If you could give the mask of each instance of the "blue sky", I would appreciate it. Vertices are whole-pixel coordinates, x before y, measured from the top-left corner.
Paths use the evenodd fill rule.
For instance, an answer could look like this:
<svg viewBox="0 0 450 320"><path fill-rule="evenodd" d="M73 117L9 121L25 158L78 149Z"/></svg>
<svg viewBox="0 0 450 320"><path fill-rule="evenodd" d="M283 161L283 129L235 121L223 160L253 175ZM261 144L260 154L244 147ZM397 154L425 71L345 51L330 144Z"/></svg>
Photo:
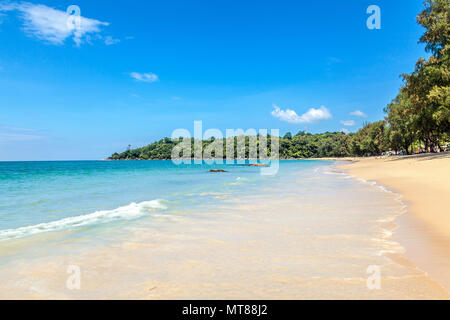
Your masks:
<svg viewBox="0 0 450 320"><path fill-rule="evenodd" d="M171 134L177 128L193 129L193 120L202 120L204 129L249 128L280 129L282 135L288 131L295 133L306 128L312 133L343 130L356 131L364 122L383 119L383 109L395 96L401 84L400 73L412 72L416 60L425 54L423 46L416 43L423 31L414 20L422 8L422 2L409 0L287 1L139 1L41 1L36 2L0 1L0 160L46 160L101 159L116 151L123 151L127 145L142 146ZM81 23L77 33L67 27L65 11L74 3L81 9ZM377 4L381 10L381 30L369 30L366 25L368 5Z"/></svg>

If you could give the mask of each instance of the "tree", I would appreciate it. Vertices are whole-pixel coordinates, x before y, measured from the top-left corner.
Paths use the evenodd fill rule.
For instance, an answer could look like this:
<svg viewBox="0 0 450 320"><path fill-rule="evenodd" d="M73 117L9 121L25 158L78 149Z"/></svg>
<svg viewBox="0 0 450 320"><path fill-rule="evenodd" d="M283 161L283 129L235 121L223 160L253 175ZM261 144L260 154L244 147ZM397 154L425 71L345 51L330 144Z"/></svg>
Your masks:
<svg viewBox="0 0 450 320"><path fill-rule="evenodd" d="M352 143L351 148L353 154L360 156L372 156L379 155L383 152L388 150L390 145L386 138L386 131L387 129L385 121L379 121L374 123L366 123L362 129L357 132Z"/></svg>
<svg viewBox="0 0 450 320"><path fill-rule="evenodd" d="M450 131L450 47L448 40L450 33L450 0L425 0L425 8L418 16L416 21L426 29L424 34L418 42L426 44L426 51L432 54L429 59L420 58L416 64L414 72L409 75L403 75L405 85L401 90L407 97L412 106L408 110L407 116L414 118L414 125L418 132L418 136L425 144L426 148L436 146L440 147L440 139Z"/></svg>
<svg viewBox="0 0 450 320"><path fill-rule="evenodd" d="M410 154L410 148L417 136L415 131L414 124L417 120L411 112L412 107L407 96L403 93L401 93L383 110L389 115L385 118L389 125L387 132L387 139L394 150L397 151L403 150L408 154Z"/></svg>
<svg viewBox="0 0 450 320"><path fill-rule="evenodd" d="M417 16L417 22L427 30L418 42L426 44L426 51L431 53L436 57L440 57L445 53L444 49L448 48L448 40L450 33L450 0L424 0L425 9Z"/></svg>

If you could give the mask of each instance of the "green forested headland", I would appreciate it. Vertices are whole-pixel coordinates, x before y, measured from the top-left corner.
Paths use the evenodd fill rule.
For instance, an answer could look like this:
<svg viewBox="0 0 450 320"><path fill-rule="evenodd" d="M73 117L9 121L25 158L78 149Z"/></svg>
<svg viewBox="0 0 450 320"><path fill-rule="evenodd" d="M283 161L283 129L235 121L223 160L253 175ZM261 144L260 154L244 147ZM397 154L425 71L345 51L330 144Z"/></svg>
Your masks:
<svg viewBox="0 0 450 320"><path fill-rule="evenodd" d="M385 119L374 123L367 123L356 133L347 134L340 132L317 134L307 134L300 132L295 135L288 133L280 139L280 158L344 157L349 156L374 156L389 151L403 152L408 155L420 149L426 152L444 151L444 145L450 142L450 46L448 42L450 31L450 0L424 0L424 9L417 17L417 21L426 31L420 39L419 43L425 44L425 49L430 58L421 58L417 61L414 71L410 74L402 74L403 84L398 94L389 105L384 108L386 115ZM144 147L113 154L110 160L155 159L170 159L173 147L179 143L168 138L159 141ZM214 139L202 141L203 148L208 146ZM247 158L249 141L247 137L245 145ZM236 157L237 153L236 145L233 151ZM223 140L225 154L226 146Z"/></svg>

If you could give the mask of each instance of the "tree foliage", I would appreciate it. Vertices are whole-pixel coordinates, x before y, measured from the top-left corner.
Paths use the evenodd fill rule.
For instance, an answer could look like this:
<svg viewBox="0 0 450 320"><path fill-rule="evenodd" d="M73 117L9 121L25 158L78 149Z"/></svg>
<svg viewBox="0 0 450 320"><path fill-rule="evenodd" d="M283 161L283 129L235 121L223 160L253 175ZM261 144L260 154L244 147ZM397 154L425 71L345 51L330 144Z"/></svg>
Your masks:
<svg viewBox="0 0 450 320"><path fill-rule="evenodd" d="M448 41L450 33L450 0L425 0L425 9L417 16L417 22L425 28L424 34L418 42L425 44L426 51L432 55L427 59L421 57L417 62L413 74L403 74L405 84L400 91L405 103L401 104L404 111L404 116L409 118L412 126L411 130L416 132L418 139L422 141L427 149L435 147L441 148L441 141L449 136L450 128L450 45Z"/></svg>
<svg viewBox="0 0 450 320"><path fill-rule="evenodd" d="M360 134L347 134L340 132L317 134L307 134L300 132L294 136L279 137L279 158L286 159L319 158L328 157L343 157L355 155L376 155L381 154L382 148L379 144L377 130L385 131L379 127L371 124L365 130L373 136L365 138ZM159 141L138 149L128 150L122 153L115 153L109 158L112 160L136 160L171 159L173 148L183 140L179 139L173 140L166 138ZM239 146L238 137L233 137L233 149L227 151L227 144L226 139L211 139L200 141L203 151L214 142L222 143L223 147L223 156L225 159L228 155L234 159L238 159L240 154L244 154L246 158L252 158L249 152L251 139L256 139L256 148L258 151L260 142L267 144L268 154L271 155L271 136L267 136L267 141L262 141L260 136L239 136L245 139L245 143ZM191 152L188 156L192 159L195 159L194 146L194 139L190 139ZM358 153L354 154L353 150L358 150ZM358 137L362 142L357 141ZM216 156L213 151L212 155Z"/></svg>

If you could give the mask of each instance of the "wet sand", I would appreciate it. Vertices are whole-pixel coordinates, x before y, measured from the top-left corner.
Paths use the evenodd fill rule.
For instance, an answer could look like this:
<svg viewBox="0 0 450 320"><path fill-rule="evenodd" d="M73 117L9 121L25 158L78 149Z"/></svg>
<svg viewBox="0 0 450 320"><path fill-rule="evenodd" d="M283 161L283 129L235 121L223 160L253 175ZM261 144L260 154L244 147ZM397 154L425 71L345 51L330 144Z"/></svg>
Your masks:
<svg viewBox="0 0 450 320"><path fill-rule="evenodd" d="M429 155L381 158L354 159L351 164L340 166L351 174L369 181L374 181L402 195L402 199L407 205L407 213L395 220L399 227L395 233L395 237L406 249L405 256L433 279L437 281L450 293L450 153L442 153L441 154Z"/></svg>

